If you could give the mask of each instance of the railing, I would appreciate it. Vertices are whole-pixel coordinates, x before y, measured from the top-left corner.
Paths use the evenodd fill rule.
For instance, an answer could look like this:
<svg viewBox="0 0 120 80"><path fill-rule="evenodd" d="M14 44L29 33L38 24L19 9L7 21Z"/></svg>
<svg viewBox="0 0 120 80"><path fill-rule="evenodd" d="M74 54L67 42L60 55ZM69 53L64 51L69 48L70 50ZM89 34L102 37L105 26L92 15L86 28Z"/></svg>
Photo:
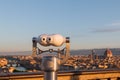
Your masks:
<svg viewBox="0 0 120 80"><path fill-rule="evenodd" d="M120 70L89 70L85 71L66 71L58 72L58 80L120 80ZM16 73L0 73L0 80L43 80L43 75L44 77L43 72L23 72L19 73L20 72Z"/></svg>

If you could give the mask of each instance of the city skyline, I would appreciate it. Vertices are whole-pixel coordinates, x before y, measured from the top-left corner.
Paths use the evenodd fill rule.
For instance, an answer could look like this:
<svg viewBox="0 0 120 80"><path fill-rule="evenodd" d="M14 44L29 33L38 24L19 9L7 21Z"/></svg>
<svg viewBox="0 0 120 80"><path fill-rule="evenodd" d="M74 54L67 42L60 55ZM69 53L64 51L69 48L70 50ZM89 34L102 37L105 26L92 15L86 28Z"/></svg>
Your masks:
<svg viewBox="0 0 120 80"><path fill-rule="evenodd" d="M69 0L63 1L59 1L51 0L53 1L45 0L47 1L35 0L19 0L21 1L15 0L4 0L6 1L2 0L0 2L0 34L1 38L0 43L0 52L6 52L27 51L31 51L32 49L32 37L36 37L40 35L45 33L48 34L58 33L66 37L69 36L71 40L71 49L81 49L102 48L120 48L119 41L120 43L120 36L119 38L120 30L120 9L119 11L120 4L119 6L120 1L119 0L113 1L114 0L109 0L103 1L105 0L97 1L93 0L87 1L76 0L76 1Z"/></svg>

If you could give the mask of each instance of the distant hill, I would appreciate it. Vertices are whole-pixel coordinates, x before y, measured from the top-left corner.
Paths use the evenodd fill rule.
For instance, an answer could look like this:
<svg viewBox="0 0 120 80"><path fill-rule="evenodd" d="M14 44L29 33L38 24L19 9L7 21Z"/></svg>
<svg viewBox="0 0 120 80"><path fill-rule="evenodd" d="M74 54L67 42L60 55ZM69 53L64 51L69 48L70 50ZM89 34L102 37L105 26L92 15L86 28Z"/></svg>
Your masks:
<svg viewBox="0 0 120 80"><path fill-rule="evenodd" d="M17 52L0 52L0 55L31 55L32 53L32 51L21 51Z"/></svg>
<svg viewBox="0 0 120 80"><path fill-rule="evenodd" d="M106 49L104 48L102 49L87 49L75 50L71 50L71 55L87 55L92 53L92 50L96 51L95 52L95 54L99 55L103 55ZM111 48L110 50L112 51L113 55L120 55L120 48Z"/></svg>
<svg viewBox="0 0 120 80"><path fill-rule="evenodd" d="M106 49L104 48L102 49L85 49L75 50L71 50L70 53L72 55L88 55L92 53L92 50L96 51L95 52L95 54L99 55L103 55ZM32 51L21 51L17 52L0 52L0 55L31 55L32 53ZM110 50L112 51L113 55L120 55L120 48L111 48Z"/></svg>

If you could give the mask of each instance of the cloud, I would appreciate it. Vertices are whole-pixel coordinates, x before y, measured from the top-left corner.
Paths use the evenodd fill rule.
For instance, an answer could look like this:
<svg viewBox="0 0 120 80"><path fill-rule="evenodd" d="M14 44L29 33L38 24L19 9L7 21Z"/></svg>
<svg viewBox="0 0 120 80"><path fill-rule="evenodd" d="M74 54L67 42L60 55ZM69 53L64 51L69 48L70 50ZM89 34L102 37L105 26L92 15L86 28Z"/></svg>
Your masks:
<svg viewBox="0 0 120 80"><path fill-rule="evenodd" d="M108 26L120 26L120 22L115 22L113 23L106 25Z"/></svg>
<svg viewBox="0 0 120 80"><path fill-rule="evenodd" d="M92 30L92 32L97 33L105 33L116 32L120 32L120 22L113 22L115 23L108 24L104 26L103 27L105 28L97 29Z"/></svg>
<svg viewBox="0 0 120 80"><path fill-rule="evenodd" d="M115 29L111 28L107 28L109 29L98 29L91 31L93 32L98 33L102 33L105 32L103 33L114 32L120 32L120 28L113 28Z"/></svg>

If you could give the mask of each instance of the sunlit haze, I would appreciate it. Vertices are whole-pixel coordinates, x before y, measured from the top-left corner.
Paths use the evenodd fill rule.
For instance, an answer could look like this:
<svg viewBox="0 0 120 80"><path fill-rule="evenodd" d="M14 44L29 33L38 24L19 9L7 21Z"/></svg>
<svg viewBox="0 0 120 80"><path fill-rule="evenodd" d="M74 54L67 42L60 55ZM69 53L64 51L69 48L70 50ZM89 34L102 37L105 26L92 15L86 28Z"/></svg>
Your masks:
<svg viewBox="0 0 120 80"><path fill-rule="evenodd" d="M66 37L69 36L71 41L71 49L82 49L103 48L120 48L120 0L0 0L0 52L5 52L26 51L31 51L32 49L32 37L36 37L44 33L49 34L58 33Z"/></svg>

